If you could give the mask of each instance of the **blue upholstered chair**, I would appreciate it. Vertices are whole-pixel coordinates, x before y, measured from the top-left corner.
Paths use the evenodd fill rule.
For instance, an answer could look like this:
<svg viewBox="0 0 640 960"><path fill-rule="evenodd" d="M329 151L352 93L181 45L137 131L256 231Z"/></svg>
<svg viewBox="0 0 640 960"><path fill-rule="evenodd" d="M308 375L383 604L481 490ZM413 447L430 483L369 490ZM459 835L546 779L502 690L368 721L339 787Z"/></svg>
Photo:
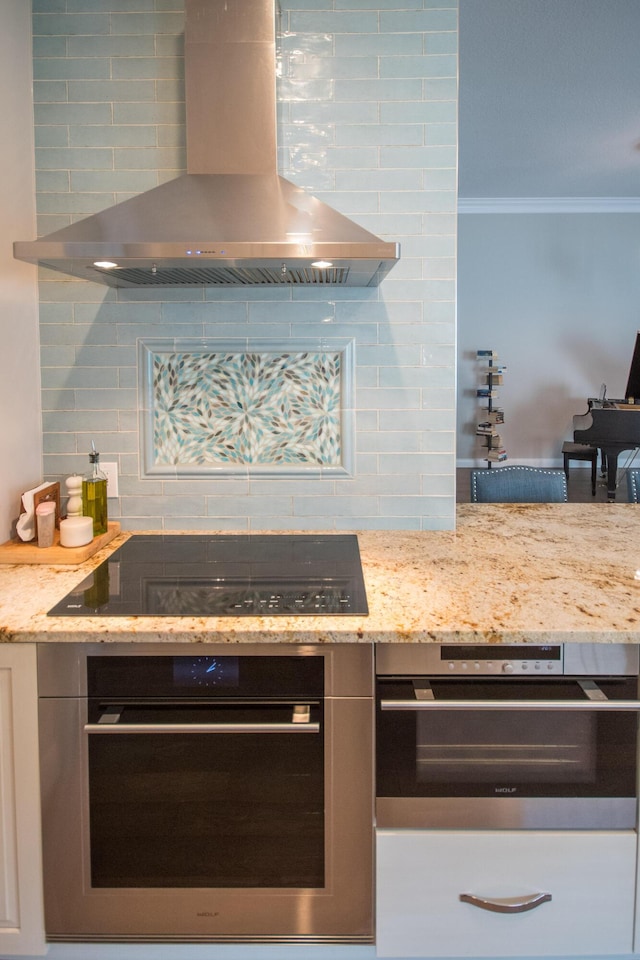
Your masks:
<svg viewBox="0 0 640 960"><path fill-rule="evenodd" d="M470 494L471 502L515 502L526 503L549 502L568 502L566 475L562 469L551 469L517 465L472 470L470 476Z"/></svg>
<svg viewBox="0 0 640 960"><path fill-rule="evenodd" d="M640 469L629 469L626 474L627 480L628 500L632 503L640 503Z"/></svg>

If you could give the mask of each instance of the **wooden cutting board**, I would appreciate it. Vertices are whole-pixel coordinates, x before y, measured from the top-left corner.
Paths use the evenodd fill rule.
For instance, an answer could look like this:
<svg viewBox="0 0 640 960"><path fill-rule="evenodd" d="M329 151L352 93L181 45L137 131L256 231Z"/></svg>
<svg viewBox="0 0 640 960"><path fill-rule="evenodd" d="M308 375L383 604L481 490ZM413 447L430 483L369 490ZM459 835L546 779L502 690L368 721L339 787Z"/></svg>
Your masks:
<svg viewBox="0 0 640 960"><path fill-rule="evenodd" d="M116 522L108 522L108 528L107 532L96 537L88 544L78 547L62 547L59 542L59 530L55 530L53 546L46 548L38 548L37 541L25 542L15 538L0 545L0 564L80 564L89 558L115 538L120 531L120 524Z"/></svg>

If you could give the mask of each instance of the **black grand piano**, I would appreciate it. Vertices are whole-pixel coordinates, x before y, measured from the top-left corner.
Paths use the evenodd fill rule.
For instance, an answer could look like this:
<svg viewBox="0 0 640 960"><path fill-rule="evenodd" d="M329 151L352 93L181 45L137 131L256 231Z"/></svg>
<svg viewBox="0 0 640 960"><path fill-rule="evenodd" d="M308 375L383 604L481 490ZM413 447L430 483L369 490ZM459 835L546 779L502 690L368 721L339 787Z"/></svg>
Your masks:
<svg viewBox="0 0 640 960"><path fill-rule="evenodd" d="M603 467L606 462L607 476L607 492L608 500L615 500L616 492L618 458L621 452L640 447L640 331L636 337L636 342L624 399L606 399L606 392L604 388L599 398L588 398L588 413L573 416L574 442L588 444L600 449L603 455Z"/></svg>

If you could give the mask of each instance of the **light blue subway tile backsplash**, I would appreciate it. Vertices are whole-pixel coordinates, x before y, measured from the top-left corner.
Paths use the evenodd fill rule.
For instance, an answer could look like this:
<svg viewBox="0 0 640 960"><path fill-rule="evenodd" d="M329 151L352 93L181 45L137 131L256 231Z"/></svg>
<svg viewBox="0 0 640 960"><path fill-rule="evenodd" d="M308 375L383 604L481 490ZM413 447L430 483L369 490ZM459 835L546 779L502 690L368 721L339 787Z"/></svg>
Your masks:
<svg viewBox="0 0 640 960"><path fill-rule="evenodd" d="M178 35L184 28L184 16L182 12L167 11L163 12L156 11L144 12L133 11L127 12L115 12L110 15L111 30L112 34L126 36L136 35L147 36L151 34L160 35Z"/></svg>
<svg viewBox="0 0 640 960"><path fill-rule="evenodd" d="M324 9L308 10L291 9L289 16L290 31L298 33L311 34L369 34L378 32L378 12L373 9L362 11L350 9L337 12L328 7Z"/></svg>
<svg viewBox="0 0 640 960"><path fill-rule="evenodd" d="M450 529L455 521L455 307L457 90L457 1L448 0L280 0L282 34L277 39L280 74L277 80L279 172L377 235L401 243L402 259L378 288L183 288L114 290L43 269L39 274L45 471L51 480L84 470L92 439L104 458L119 463L121 496L109 508L125 530L256 530ZM38 229L45 233L149 189L186 171L182 0L33 0ZM349 470L336 474L330 462L315 473L268 475L243 464L233 476L144 475L145 393L141 391L140 344L169 340L179 349L223 341L251 345L260 356L289 355L304 340L317 358L344 341L351 344L354 382L335 407L354 451ZM317 384L303 380L298 397L311 399ZM202 397L216 392L215 376Z"/></svg>
<svg viewBox="0 0 640 960"><path fill-rule="evenodd" d="M426 127L425 134L428 145L456 145L457 141L457 125L453 122L444 122L442 123L429 123Z"/></svg>
<svg viewBox="0 0 640 960"><path fill-rule="evenodd" d="M64 126L39 127L35 132L35 144L36 148L69 147L69 135L68 128Z"/></svg>
<svg viewBox="0 0 640 960"><path fill-rule="evenodd" d="M425 35L425 52L428 54L447 54L457 56L458 40L457 31L451 31L449 32L430 32Z"/></svg>
<svg viewBox="0 0 640 960"><path fill-rule="evenodd" d="M136 390L120 388L114 389L77 389L75 393L78 406L82 409L99 411L104 410L122 409L127 410L136 404Z"/></svg>
<svg viewBox="0 0 640 960"><path fill-rule="evenodd" d="M175 517L202 516L206 514L206 498L204 494L200 496L151 496L147 495L126 497L122 499L121 508L123 517L135 517L140 518L169 515Z"/></svg>
<svg viewBox="0 0 640 960"><path fill-rule="evenodd" d="M150 57L115 57L110 60L112 78L118 80L129 79L133 80L161 78L165 79L169 78L173 80L182 79L184 75L183 61L175 57L154 58Z"/></svg>
<svg viewBox="0 0 640 960"><path fill-rule="evenodd" d="M109 79L111 74L111 65L108 58L83 58L75 60L61 57L49 58L42 57L34 59L34 81L53 81L57 80L64 82L74 79L95 80L99 79L104 80Z"/></svg>
<svg viewBox="0 0 640 960"><path fill-rule="evenodd" d="M402 56L385 58L380 65L380 76L386 78L428 78L455 77L457 73L457 57L453 55L431 55L429 56Z"/></svg>
<svg viewBox="0 0 640 960"><path fill-rule="evenodd" d="M390 56L421 56L424 49L424 37L422 33L409 33L390 32L386 33L367 33L344 36L336 35L334 42L336 56L349 56L358 57L375 55L383 58Z"/></svg>
<svg viewBox="0 0 640 960"><path fill-rule="evenodd" d="M184 123L184 104L178 100L173 101L160 101L152 102L124 101L113 104L113 118L115 123L126 124L144 124L158 125Z"/></svg>
<svg viewBox="0 0 640 960"><path fill-rule="evenodd" d="M180 146L165 148L160 148L153 150L146 148L125 148L118 150L114 158L116 169L130 170L135 169L171 169L176 170L185 165L185 150Z"/></svg>
<svg viewBox="0 0 640 960"><path fill-rule="evenodd" d="M92 170L110 170L113 166L113 156L111 150L101 149L95 149L88 151L80 149L68 149L50 148L36 150L36 162L40 170L53 169L68 170L79 166L90 164Z"/></svg>
<svg viewBox="0 0 640 960"><path fill-rule="evenodd" d="M377 124L358 123L360 124L344 125L336 133L336 146L371 145L387 145L422 146L424 135L423 125L415 123L397 124Z"/></svg>
<svg viewBox="0 0 640 960"><path fill-rule="evenodd" d="M67 50L70 57L136 57L145 56L154 57L156 50L156 38L152 35L144 36L140 35L128 36L95 36L69 37Z"/></svg>
<svg viewBox="0 0 640 960"><path fill-rule="evenodd" d="M365 104L358 102L337 102L333 100L324 102L301 100L290 103L287 120L299 130L302 123L306 124L305 137L307 136L307 128L314 128L318 125L326 126L330 124L335 126L344 123L354 122L367 123L375 122L378 118L378 104L371 102Z"/></svg>
<svg viewBox="0 0 640 960"><path fill-rule="evenodd" d="M432 168L436 169L444 167L455 169L457 160L457 152L455 146L436 146L422 145L417 147L405 146L382 146L380 152L380 164L385 167L407 167L411 168L416 167L426 170Z"/></svg>
<svg viewBox="0 0 640 960"><path fill-rule="evenodd" d="M374 57L349 58L331 57L315 58L310 62L301 63L296 69L296 78L294 82L298 83L313 79L327 78L331 80L338 78L373 78L378 76L378 59Z"/></svg>
<svg viewBox="0 0 640 960"><path fill-rule="evenodd" d="M444 2L438 8L418 10L397 10L380 12L380 32L413 32L428 33L455 32L457 28L457 4Z"/></svg>
<svg viewBox="0 0 640 960"><path fill-rule="evenodd" d="M99 148L104 147L155 147L157 143L157 136L155 128L151 125L143 126L118 125L106 126L101 126L93 124L77 124L69 126L69 141L71 146Z"/></svg>
<svg viewBox="0 0 640 960"><path fill-rule="evenodd" d="M112 120L112 110L110 104L60 103L53 104L49 103L40 104L36 103L34 107L34 116L37 130L39 126L43 126L55 124L110 124Z"/></svg>
<svg viewBox="0 0 640 960"><path fill-rule="evenodd" d="M115 191L137 193L151 188L157 185L157 178L154 171L140 170L130 170L116 171L108 169L97 171L97 167L93 166L89 169L81 170L72 170L71 175L71 189L75 192L110 190ZM52 162L56 162L56 158L52 158ZM95 151L99 154L103 151Z"/></svg>
<svg viewBox="0 0 640 960"><path fill-rule="evenodd" d="M381 169L371 169L366 171L344 170L336 171L335 180L336 191L343 193L348 191L354 193L364 190L373 190L379 194L410 190L419 191L422 187L423 176L420 170L413 171Z"/></svg>
<svg viewBox="0 0 640 960"><path fill-rule="evenodd" d="M33 13L39 13L58 14L65 13L67 9L67 0L32 0L32 9Z"/></svg>
<svg viewBox="0 0 640 960"><path fill-rule="evenodd" d="M380 104L380 121L385 122L418 122L427 125L424 133L428 136L431 124L444 123L457 123L457 104L455 99L441 99L439 100L425 100L418 102L414 101L401 103L393 102Z"/></svg>
<svg viewBox="0 0 640 960"><path fill-rule="evenodd" d="M377 148L362 146L350 146L337 148L327 147L325 151L326 157L326 162L331 165L332 170L337 171L342 169L351 170L358 168L376 169L379 165Z"/></svg>
<svg viewBox="0 0 640 960"><path fill-rule="evenodd" d="M66 11L70 13L73 12L104 12L109 13L114 10L123 11L129 10L136 11L160 9L159 0L115 0L115 3L110 0L66 0ZM171 0L168 9L175 9L176 3ZM40 3L48 4L48 0L40 0ZM46 11L46 6L40 9Z"/></svg>
<svg viewBox="0 0 640 960"><path fill-rule="evenodd" d="M431 78L423 82L423 97L424 101L450 101L455 103L457 98L457 78L451 77L449 78Z"/></svg>
<svg viewBox="0 0 640 960"><path fill-rule="evenodd" d="M372 101L422 100L422 80L410 78L392 79L381 78L374 80L340 80L335 82L335 96L337 100L360 101Z"/></svg>
<svg viewBox="0 0 640 960"><path fill-rule="evenodd" d="M77 387L98 388L115 388L119 387L118 369L111 367L101 368L76 366L70 367L46 367L42 373L42 388L73 388Z"/></svg>
<svg viewBox="0 0 640 960"><path fill-rule="evenodd" d="M43 386L41 393L42 411L70 410L76 410L75 393L73 390L55 389L48 389Z"/></svg>
<svg viewBox="0 0 640 960"><path fill-rule="evenodd" d="M373 9L380 10L397 10L399 5L398 0L367 0L335 0L335 9L358 9L369 10ZM401 5L403 9L414 9L418 10L422 9L424 5L423 0L402 0Z"/></svg>
<svg viewBox="0 0 640 960"><path fill-rule="evenodd" d="M153 80L111 80L107 81L97 80L85 80L71 81L67 84L69 102L104 102L105 100L122 102L131 101L154 101L156 84Z"/></svg>
<svg viewBox="0 0 640 960"><path fill-rule="evenodd" d="M34 13L33 20L33 36L60 36L69 37L81 35L86 36L92 35L98 36L110 33L110 16L106 13L88 13L72 14L56 11L55 15L48 13L44 14Z"/></svg>
<svg viewBox="0 0 640 960"><path fill-rule="evenodd" d="M68 54L68 37L33 36L32 46L34 61L34 71L38 70L35 61L39 58L60 58L65 59ZM42 2L47 2L47 0L42 0Z"/></svg>

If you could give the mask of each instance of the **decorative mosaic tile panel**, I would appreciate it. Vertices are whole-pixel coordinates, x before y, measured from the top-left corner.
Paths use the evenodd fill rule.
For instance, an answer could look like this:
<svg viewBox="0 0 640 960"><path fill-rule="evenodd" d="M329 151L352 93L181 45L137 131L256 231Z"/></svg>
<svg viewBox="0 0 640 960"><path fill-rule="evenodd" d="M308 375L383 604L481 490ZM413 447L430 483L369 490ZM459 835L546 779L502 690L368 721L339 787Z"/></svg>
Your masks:
<svg viewBox="0 0 640 960"><path fill-rule="evenodd" d="M353 341L291 341L273 346L245 341L139 341L139 350L143 459L145 475L199 476L255 472L261 474L346 474L351 473L353 438Z"/></svg>

